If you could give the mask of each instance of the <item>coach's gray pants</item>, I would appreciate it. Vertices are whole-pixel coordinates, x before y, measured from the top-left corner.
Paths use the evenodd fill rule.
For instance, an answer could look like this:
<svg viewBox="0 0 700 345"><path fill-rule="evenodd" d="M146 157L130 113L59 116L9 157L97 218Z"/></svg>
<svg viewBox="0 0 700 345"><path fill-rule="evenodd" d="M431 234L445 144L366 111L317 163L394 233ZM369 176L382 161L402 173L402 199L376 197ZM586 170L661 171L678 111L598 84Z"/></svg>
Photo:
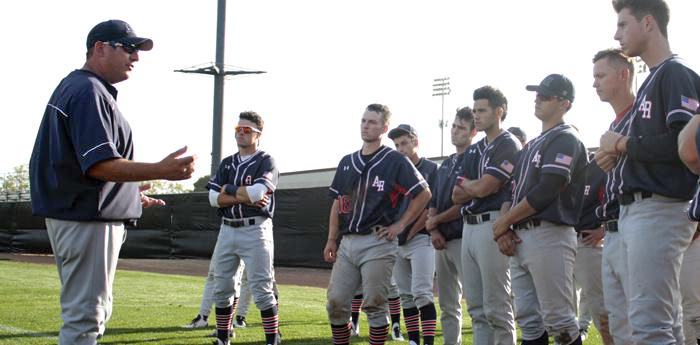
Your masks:
<svg viewBox="0 0 700 345"><path fill-rule="evenodd" d="M634 344L639 345L683 344L679 275L684 252L689 246L696 224L688 219L686 212L688 202L656 195L645 199L638 198L633 204L620 206L619 230L627 256L628 280L628 312Z"/></svg>
<svg viewBox="0 0 700 345"><path fill-rule="evenodd" d="M582 289L579 307L579 329L588 328L591 317L605 344L610 344L611 340L608 327L608 315L604 303L601 267L602 269L602 256L603 246L593 246L582 244L583 238L579 235L574 272L575 281Z"/></svg>
<svg viewBox="0 0 700 345"><path fill-rule="evenodd" d="M560 344L567 345L578 338L579 330L575 316L573 294L573 274L576 246L576 234L573 228L543 221L541 226L532 229L515 231L522 241L517 247L516 253L510 260L510 266L513 290L515 298L516 319L522 331L522 339L533 340L541 336L545 330Z"/></svg>
<svg viewBox="0 0 700 345"><path fill-rule="evenodd" d="M231 306L231 297L237 295L236 289L238 288L233 278L238 271L241 260L245 263L247 278L257 306L259 310L266 310L276 305L272 285L272 280L274 249L272 227L272 220L268 218L256 217L256 225L234 228L222 223L212 258L214 269L214 278L215 284L214 295L215 305L221 308Z"/></svg>
<svg viewBox="0 0 700 345"><path fill-rule="evenodd" d="M61 283L61 315L63 322L59 336L59 345L94 345L104 332L106 324L112 314L112 289L120 248L126 237L126 232L123 222L77 222L46 218L45 222L50 242L54 255Z"/></svg>
<svg viewBox="0 0 700 345"><path fill-rule="evenodd" d="M433 287L433 282L435 275L435 250L432 245L429 235L418 233L411 239L404 244L398 247L398 254L393 272L393 276L398 287L403 308L420 308L434 302Z"/></svg>
<svg viewBox="0 0 700 345"><path fill-rule="evenodd" d="M680 276L680 287L682 296L683 318L683 326L685 341L685 345L697 345L697 339L700 339L700 239L695 239L686 251L683 258Z"/></svg>
<svg viewBox="0 0 700 345"><path fill-rule="evenodd" d="M351 300L356 291L356 287L361 284L364 298L362 309L367 315L370 327L381 327L387 325L387 299L391 277L397 254L397 241L388 241L384 239L379 239L373 234L360 235L356 234L346 234L342 238L332 270L329 285L327 291L327 303L326 307L330 323L336 325L346 324L351 316Z"/></svg>
<svg viewBox="0 0 700 345"><path fill-rule="evenodd" d="M628 319L627 304L628 277L627 266L627 255L619 232L606 232L603 249L601 270L603 286L603 294L605 307L608 313L609 330L615 345L632 345L631 330Z"/></svg>
<svg viewBox="0 0 700 345"><path fill-rule="evenodd" d="M461 345L462 312L461 308L462 292L462 286L461 282L462 272L461 255L462 239L453 239L445 243L447 244L445 249L435 251L438 298L441 312L440 317L443 335L443 345Z"/></svg>
<svg viewBox="0 0 700 345"><path fill-rule="evenodd" d="M500 212L490 212L492 220L474 225L464 223L461 254L462 264L462 285L472 322L473 338L473 345L515 345L516 336L511 293L511 282L508 257L502 254L493 238L492 224L500 216Z"/></svg>

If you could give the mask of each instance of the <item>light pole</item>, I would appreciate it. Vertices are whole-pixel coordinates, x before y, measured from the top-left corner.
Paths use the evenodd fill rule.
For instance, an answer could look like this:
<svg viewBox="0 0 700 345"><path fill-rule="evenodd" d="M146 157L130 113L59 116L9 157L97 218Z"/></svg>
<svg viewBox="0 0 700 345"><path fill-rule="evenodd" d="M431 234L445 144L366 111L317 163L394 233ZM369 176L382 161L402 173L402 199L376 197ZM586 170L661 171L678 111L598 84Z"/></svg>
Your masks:
<svg viewBox="0 0 700 345"><path fill-rule="evenodd" d="M634 85L635 93L638 89L638 85L639 81L642 76L646 79L646 74L648 71L648 67L641 57L635 57L634 60L635 74Z"/></svg>
<svg viewBox="0 0 700 345"><path fill-rule="evenodd" d="M443 152L444 146L444 130L447 126L447 124L444 120L444 96L450 94L451 92L449 80L449 77L442 78L434 79L433 88L433 96L441 96L441 120L439 121L439 125L441 133L441 148L440 155L444 156Z"/></svg>

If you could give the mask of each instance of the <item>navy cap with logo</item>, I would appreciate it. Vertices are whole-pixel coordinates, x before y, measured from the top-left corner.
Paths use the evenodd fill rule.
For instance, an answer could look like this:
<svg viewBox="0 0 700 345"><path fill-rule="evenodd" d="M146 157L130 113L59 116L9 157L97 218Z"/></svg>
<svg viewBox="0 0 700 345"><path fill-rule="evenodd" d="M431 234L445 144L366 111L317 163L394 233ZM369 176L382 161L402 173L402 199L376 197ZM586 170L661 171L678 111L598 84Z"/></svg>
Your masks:
<svg viewBox="0 0 700 345"><path fill-rule="evenodd" d="M538 85L527 85L526 88L529 91L534 91L544 96L556 96L573 102L575 93L573 84L568 78L560 74L550 74Z"/></svg>
<svg viewBox="0 0 700 345"><path fill-rule="evenodd" d="M112 41L121 43L125 45L135 46L140 50L147 51L152 49L153 45L153 40L146 38L138 37L129 24L121 20L109 20L100 23L91 29L87 37L87 47L88 49L92 48L97 41L106 42Z"/></svg>
<svg viewBox="0 0 700 345"><path fill-rule="evenodd" d="M417 137L417 133L415 129L411 126L407 124L400 124L400 125L390 131L388 135L390 139L394 140L395 139L403 135L409 134L415 137Z"/></svg>

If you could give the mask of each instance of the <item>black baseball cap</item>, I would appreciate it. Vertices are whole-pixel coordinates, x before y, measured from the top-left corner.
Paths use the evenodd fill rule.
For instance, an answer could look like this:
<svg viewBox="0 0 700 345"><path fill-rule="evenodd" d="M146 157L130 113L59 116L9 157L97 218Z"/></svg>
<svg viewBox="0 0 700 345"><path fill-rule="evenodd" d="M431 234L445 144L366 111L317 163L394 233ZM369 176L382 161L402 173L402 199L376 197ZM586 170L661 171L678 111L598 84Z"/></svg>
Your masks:
<svg viewBox="0 0 700 345"><path fill-rule="evenodd" d="M87 48L89 49L94 46L95 42L99 41L106 42L113 41L128 45L134 45L140 50L147 51L152 49L153 45L153 40L146 38L138 37L129 24L121 20L109 20L100 23L92 28L87 37Z"/></svg>
<svg viewBox="0 0 700 345"><path fill-rule="evenodd" d="M388 135L390 139L394 140L395 139L403 135L409 134L414 136L417 137L417 133L415 129L411 126L407 124L400 124L400 125L390 131Z"/></svg>
<svg viewBox="0 0 700 345"><path fill-rule="evenodd" d="M572 101L573 102L575 94L572 82L566 77L561 74L550 74L538 85L527 85L526 88L529 91L534 91L544 96L555 96Z"/></svg>

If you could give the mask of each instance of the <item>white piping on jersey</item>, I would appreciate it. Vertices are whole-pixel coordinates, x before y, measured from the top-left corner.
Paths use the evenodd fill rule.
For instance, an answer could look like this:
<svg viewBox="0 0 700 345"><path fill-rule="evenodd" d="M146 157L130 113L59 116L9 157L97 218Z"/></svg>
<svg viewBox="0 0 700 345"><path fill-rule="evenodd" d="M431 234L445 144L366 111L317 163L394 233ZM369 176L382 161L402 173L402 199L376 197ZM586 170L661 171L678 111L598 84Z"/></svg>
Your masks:
<svg viewBox="0 0 700 345"><path fill-rule="evenodd" d="M609 200L612 200L612 194L616 194L613 189L614 183L616 179L616 175L619 165L617 165L607 174L611 177L607 179L605 188L606 200L604 204L603 211L603 216L607 218L607 205ZM610 130L617 133L621 133L625 132L630 125L631 112L633 111L631 107L627 114L624 115L619 123L616 124L613 122L610 127ZM626 154L623 159L624 160L628 159ZM620 169L620 177L622 176Z"/></svg>
<svg viewBox="0 0 700 345"><path fill-rule="evenodd" d="M237 157L235 154L232 157L232 167L235 168L236 172L234 176L234 183L236 183L239 175L239 171L238 167L244 163L251 162L246 166L246 170L253 162L252 158L257 156L261 151L257 151L249 157L244 161L241 161L239 152ZM242 219L242 204L235 204L231 206L231 212L233 216L235 212L236 206L238 206L239 214ZM241 177L241 181L240 185L242 185L242 174ZM245 173L245 168L244 171Z"/></svg>
<svg viewBox="0 0 700 345"><path fill-rule="evenodd" d="M497 172L504 176L506 178L510 178L510 175L509 175L505 172L498 168L494 167L488 167L484 170L487 171L492 170Z"/></svg>
<svg viewBox="0 0 700 345"><path fill-rule="evenodd" d="M65 112L56 106L49 103L47 105L50 107L54 108L56 110L62 115L67 118L69 117Z"/></svg>
<svg viewBox="0 0 700 345"><path fill-rule="evenodd" d="M363 213L365 209L366 200L367 194L367 190L369 187L369 182L370 178L369 177L372 169L378 165L391 151L387 146L384 149L385 152L378 152L378 154L373 157L373 159L381 155L382 155L367 171L367 175L365 188L365 192L363 196L363 200L361 208L360 213L359 219L355 227L355 231L359 233L359 224L362 219ZM361 183L357 184L360 185ZM354 219L354 213L353 216Z"/></svg>
<svg viewBox="0 0 700 345"><path fill-rule="evenodd" d="M219 188L220 189L221 187L222 186L215 183L210 180L209 183Z"/></svg>
<svg viewBox="0 0 700 345"><path fill-rule="evenodd" d="M90 149L83 154L82 157L84 157L92 151L98 148L99 147L106 145L109 145L113 147L115 146L110 142L104 142Z"/></svg>
<svg viewBox="0 0 700 345"><path fill-rule="evenodd" d="M248 158L250 159L246 159L246 161L242 161L239 165L246 164L246 165L242 172L240 176L240 181L239 185L243 187L243 177L250 166L256 162L256 160L252 159L253 157ZM238 204L238 208L239 212L241 218L243 218L242 208L243 204ZM237 172L238 174L238 170L237 168Z"/></svg>
<svg viewBox="0 0 700 345"><path fill-rule="evenodd" d="M424 183L426 183L424 179L420 178L422 179L418 182L406 192L403 194L406 196L410 195L412 190L419 186L420 185L424 185Z"/></svg>
<svg viewBox="0 0 700 345"><path fill-rule="evenodd" d="M667 117L672 115L676 113L681 113L685 114L689 117L692 117L693 115L694 114L686 110L682 109L676 109L674 110L673 110L667 114Z"/></svg>
<svg viewBox="0 0 700 345"><path fill-rule="evenodd" d="M328 188L336 194L339 194L339 192L333 188L331 187Z"/></svg>
<svg viewBox="0 0 700 345"><path fill-rule="evenodd" d="M698 205L700 202L699 197L700 199L700 184L696 190L695 195L691 202L692 208L689 213L689 218L693 219L694 221L694 218L697 214Z"/></svg>
<svg viewBox="0 0 700 345"><path fill-rule="evenodd" d="M358 174L362 174L362 172L357 166L354 160L355 160L355 155L351 155L350 159L353 167ZM361 151L357 151L359 155L359 153Z"/></svg>
<svg viewBox="0 0 700 345"><path fill-rule="evenodd" d="M543 164L541 168L546 168L544 167L553 168L558 168L567 171L569 173L571 173L570 169L568 168L553 164L545 164L544 166Z"/></svg>
<svg viewBox="0 0 700 345"><path fill-rule="evenodd" d="M552 133L561 127L568 126L565 122L550 129L543 135L541 135L528 143L528 155L523 162L524 167L519 167L521 172L524 168L524 173L518 175L521 177L516 186L514 195L511 207L514 207L517 203L525 183L526 178L529 171L530 163L533 159L533 155L539 153L540 149L539 145ZM530 146L532 148L530 151Z"/></svg>

